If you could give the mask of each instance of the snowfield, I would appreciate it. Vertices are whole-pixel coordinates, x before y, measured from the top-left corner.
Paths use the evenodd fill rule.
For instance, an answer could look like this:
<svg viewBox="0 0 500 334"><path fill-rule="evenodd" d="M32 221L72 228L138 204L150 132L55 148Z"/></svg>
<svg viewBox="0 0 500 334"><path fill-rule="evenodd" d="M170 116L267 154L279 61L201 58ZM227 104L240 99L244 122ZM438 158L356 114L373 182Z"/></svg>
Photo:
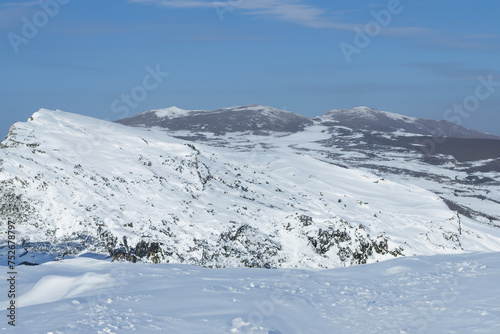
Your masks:
<svg viewBox="0 0 500 334"><path fill-rule="evenodd" d="M0 147L0 261L7 276L7 225L16 227L16 297L0 298L1 331L7 333L184 333L297 334L364 333L500 333L500 238L496 159L460 164L449 155L433 156L430 164L417 152L389 144L393 141L404 144L405 137L385 132L357 131L336 122L347 110L331 111L324 123L277 109L254 105L220 109L211 113L170 108L139 114L134 122L151 121L159 126L165 122L176 129L135 128L60 111L41 109L26 122L14 124ZM430 131L433 124L365 108L357 108L358 115L369 114L361 124L369 129L371 118L396 121L396 125L409 124L419 131ZM7 309L13 299L16 306L16 327L9 326ZM9 291L9 280L1 279L0 291ZM138 263L111 261L113 256L134 260ZM198 132L210 118L210 130ZM231 119L219 130L217 121ZM495 138L483 142L496 146ZM184 122L196 130L186 130Z"/></svg>
<svg viewBox="0 0 500 334"><path fill-rule="evenodd" d="M103 254L131 253L146 262L191 264L211 267L333 268L380 261L400 256L444 254L472 251L500 251L500 229L460 215L450 209L438 195L410 183L397 183L360 170L340 167L305 153L297 154L297 142L306 137L323 135L317 126L276 140L277 146L232 149L204 145L173 138L163 131L134 128L69 113L40 109L28 122L14 124L0 151L1 225L10 220L16 223L19 243L27 252L22 261L36 263L30 254L44 251L60 258L90 251ZM0 233L5 241L5 228ZM247 140L246 145L259 144Z"/></svg>
<svg viewBox="0 0 500 334"><path fill-rule="evenodd" d="M470 254L426 256L401 258L374 264L322 270L284 269L273 270L240 268L212 269L179 264L144 264L118 263L90 257L81 257L49 262L34 267L18 266L18 309L15 329L6 324L6 302L1 302L2 333L57 333L177 333L181 334L244 333L248 334L403 333L500 333L500 253L472 253ZM5 279L0 288L5 291Z"/></svg>

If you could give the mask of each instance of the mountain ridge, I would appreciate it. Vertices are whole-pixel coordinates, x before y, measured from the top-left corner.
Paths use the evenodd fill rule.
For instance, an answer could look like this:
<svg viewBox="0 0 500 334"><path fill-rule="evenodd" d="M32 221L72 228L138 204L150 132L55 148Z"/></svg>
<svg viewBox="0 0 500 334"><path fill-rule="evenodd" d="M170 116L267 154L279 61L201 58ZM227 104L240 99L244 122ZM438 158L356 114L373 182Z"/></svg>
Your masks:
<svg viewBox="0 0 500 334"><path fill-rule="evenodd" d="M115 122L130 126L157 127L172 130L185 130L203 132L211 132L217 134L221 134L232 132L251 131L255 133L262 133L266 131L291 132L301 131L306 126L313 123L310 119L292 112L286 111L271 107L256 105L241 106L222 108L211 111L199 110L186 110L175 107L148 111Z"/></svg>
<svg viewBox="0 0 500 334"><path fill-rule="evenodd" d="M349 127L358 130L367 130L385 132L395 132L399 130L407 132L409 134L414 134L441 137L466 138L491 139L500 140L500 136L483 132L475 129L464 127L454 123L444 120L427 119L414 117L380 110L367 107L356 107L348 109L333 109L319 117L315 118L324 124L333 121L341 125Z"/></svg>
<svg viewBox="0 0 500 334"><path fill-rule="evenodd" d="M130 252L143 261L184 263L213 267L298 267L329 268L380 261L403 255L453 253L500 250L500 231L480 221L459 215L438 196L416 185L395 182L362 170L340 167L311 151L300 153L298 145L311 145L301 139L304 135L327 139L329 134L313 127L281 139L283 144L268 136L259 137L274 141L274 145L260 145L249 150L235 150L226 146L217 147L175 138L160 130L135 128L70 113L41 109L27 122L14 124L0 148L1 218L17 222L19 243L27 262L35 262L37 252L49 253L59 257L89 251L113 255ZM248 138L242 137L242 143L248 143ZM2 229L2 241L7 237Z"/></svg>
<svg viewBox="0 0 500 334"><path fill-rule="evenodd" d="M400 179L417 184L440 195L451 208L474 219L484 217L500 226L500 210L496 207L500 194L496 189L496 185L500 186L500 167L500 141L496 136L465 128L440 120L428 120L381 111L367 107L356 107L353 114L351 109L333 109L300 130L293 132L261 131L254 132L250 130L240 132L189 130L181 126L176 130L160 129L175 137L195 142L252 152L259 148L273 148L278 142L292 147L300 154L307 152L318 158L336 165L362 169L387 178ZM443 136L443 133L453 134L449 137ZM363 120L368 120L368 124L364 124Z"/></svg>
<svg viewBox="0 0 500 334"><path fill-rule="evenodd" d="M384 132L392 132L403 131L409 134L443 137L491 139L500 140L500 136L465 127L443 120L425 119L388 112L364 106L345 109L332 109L322 115L310 118L293 112L262 105L254 104L222 108L211 111L203 110L185 110L174 106L169 108L150 110L115 122L129 126L150 127L157 127L174 131L185 130L221 134L231 132L251 131L255 132L264 131L293 132L302 131L304 127L316 124L327 125L340 125L348 127L354 130L366 130Z"/></svg>

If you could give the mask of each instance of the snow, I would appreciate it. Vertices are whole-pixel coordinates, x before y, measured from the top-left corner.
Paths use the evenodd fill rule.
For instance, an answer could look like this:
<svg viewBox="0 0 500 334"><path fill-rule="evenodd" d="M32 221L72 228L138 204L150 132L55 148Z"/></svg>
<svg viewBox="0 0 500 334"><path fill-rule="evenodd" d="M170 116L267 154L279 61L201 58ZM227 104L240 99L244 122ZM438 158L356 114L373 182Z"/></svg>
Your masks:
<svg viewBox="0 0 500 334"><path fill-rule="evenodd" d="M172 106L167 108L150 110L140 113L133 117L135 117L141 115L154 113L158 118L165 118L172 119L184 117L188 116L194 113L197 113L208 112L204 110L188 110L180 108L176 106Z"/></svg>
<svg viewBox="0 0 500 334"><path fill-rule="evenodd" d="M292 135L253 136L246 133L232 133L212 138L228 144L222 148L177 139L158 129L137 129L60 111L40 110L28 122L14 124L0 151L0 189L2 201L13 193L24 200L12 203L21 210L4 213L3 218L16 220L18 240L67 246L76 236L85 235L101 241L97 226L121 241L125 236L132 247L141 240L161 241L165 257L155 266L149 257L138 263L109 262L106 247L95 244L57 261L52 261L59 253L22 252L25 246L18 245L19 260L43 264L36 266L17 266L17 325L15 330L5 323L8 300L0 299L1 332L10 333L260 333L265 334L340 333L498 333L500 312L500 230L482 217L471 219L453 213L436 193L453 194L454 189L435 181L403 175L377 176L366 169L348 169L334 165L364 154L321 145L320 141L332 137L325 126L315 125ZM443 180L468 176L465 169L426 165L404 152L384 152L376 163L389 167L400 167L432 173ZM369 237L372 243L387 237L389 250L402 246L404 258L375 252L366 259L369 264L357 266L340 258L342 246L358 252L356 240ZM323 239L325 232L345 232L350 242L338 242L322 253L310 241ZM242 268L245 260L256 261L264 256L275 270ZM498 206L476 198L459 199L480 210L496 210ZM205 256L221 253L222 245L240 252L211 260ZM1 229L0 262L6 265L5 229ZM485 188L492 198L500 199L499 190ZM247 225L242 241L238 241L237 232ZM165 115L182 115L181 109L172 109ZM0 288L7 292L7 281L3 279ZM210 269L187 264L227 268ZM268 246L276 255L265 254ZM307 225L302 216L312 218Z"/></svg>
<svg viewBox="0 0 500 334"><path fill-rule="evenodd" d="M269 121L283 117L283 115L288 115L300 117L304 117L293 112L272 107L263 105L252 104L250 105L246 105L227 107L218 110L221 111L232 111L245 112L252 111L257 112L261 115L269 117Z"/></svg>
<svg viewBox="0 0 500 334"><path fill-rule="evenodd" d="M175 106L172 106L172 107L164 109L155 110L153 111L157 116L161 118L165 117L172 118L182 117L186 116L189 112L190 111L179 108Z"/></svg>
<svg viewBox="0 0 500 334"><path fill-rule="evenodd" d="M175 106L173 106L168 108L162 109L151 110L150 112L154 112L158 118L166 118L171 119L189 116L190 114L197 113L208 112L204 110L187 110L179 108Z"/></svg>
<svg viewBox="0 0 500 334"><path fill-rule="evenodd" d="M332 116L337 115L346 115L352 118L378 120L379 115L385 116L394 120L398 120L410 123L416 122L417 118L389 112L379 110L364 106L360 106L349 109L333 109L318 118L323 119L327 119Z"/></svg>
<svg viewBox="0 0 500 334"><path fill-rule="evenodd" d="M310 334L339 333L498 333L500 310L500 270L499 253L471 253L467 254L411 257L347 268L322 270L286 269L273 270L240 268L212 269L176 264L153 265L110 262L86 257L81 257L46 263L34 267L18 266L17 320L15 329L5 323L7 302L1 302L0 316L3 320L0 331L7 333L180 333Z"/></svg>
<svg viewBox="0 0 500 334"><path fill-rule="evenodd" d="M276 111L285 111L273 107L261 105L253 104L251 105L246 105L227 107L221 109L224 110L240 110L255 111L259 111L265 113Z"/></svg>
<svg viewBox="0 0 500 334"><path fill-rule="evenodd" d="M464 183L460 184L453 182L457 176L461 181L471 174L470 170L475 167L493 164L493 160L488 160L460 163L450 157L438 165L422 162L422 154L406 150L371 147L359 149L359 138L363 138L365 133L337 125L333 127L316 125L306 127L303 131L288 135L257 136L248 134L231 134L230 136L212 137L207 136L214 144L216 140L222 141L225 147L239 150L250 142L254 146L272 147L276 150L283 151L287 148L294 148L298 154L307 154L315 158L326 162L344 166L356 166L370 173L375 173L381 177L400 183L411 183L440 195L445 198L458 204L478 211L473 219L499 226L500 222L499 211L500 191L497 182L476 185ZM399 137L416 135L410 133L399 131L385 135L371 131L366 135L388 136L396 141ZM499 180L498 171L476 173L481 177L488 177L493 180ZM324 146L320 141L330 138L336 144ZM347 129L351 133L347 136L342 129ZM363 167L369 164L380 168ZM411 172L415 172L417 176L412 176ZM368 154L372 154L370 158L366 158ZM424 178L421 174L428 174Z"/></svg>
<svg viewBox="0 0 500 334"><path fill-rule="evenodd" d="M82 243L81 236L107 243L106 235L117 239L119 248L124 236L132 247L142 241L162 243L160 262L183 263L220 267L235 267L248 265L293 268L332 268L355 264L353 254L361 250L363 239L369 244L387 239L390 252L402 248L402 255L426 255L500 250L500 230L463 216L459 218L438 196L402 178L397 182L382 179L366 171L342 168L325 161L314 152L297 154L297 150L320 146L304 139L320 140L328 137L321 126L309 127L303 132L287 136L239 137L231 133L227 138L238 150L191 143L174 138L159 130L132 128L91 118L59 111L39 110L28 123L16 123L0 154L2 191L22 196L27 211L12 212L12 219L19 222L19 233L25 241L35 243ZM318 246L325 231L346 233L347 240ZM390 253L373 253L365 260L369 263L394 258ZM107 244L94 243L85 246L88 250L107 254ZM230 254L224 253L222 235L226 235ZM309 227L300 220L302 216L311 217L312 223ZM351 257L343 260L340 254L347 250ZM239 241L233 240L242 228L244 232Z"/></svg>

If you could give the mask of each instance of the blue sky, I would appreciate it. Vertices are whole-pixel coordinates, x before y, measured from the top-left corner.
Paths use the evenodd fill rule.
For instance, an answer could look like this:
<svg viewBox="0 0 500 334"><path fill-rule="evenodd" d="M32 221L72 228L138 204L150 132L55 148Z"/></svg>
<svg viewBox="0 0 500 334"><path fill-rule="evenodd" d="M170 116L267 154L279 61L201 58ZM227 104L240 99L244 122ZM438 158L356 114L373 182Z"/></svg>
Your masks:
<svg viewBox="0 0 500 334"><path fill-rule="evenodd" d="M0 1L1 66L0 137L5 136L12 123L25 120L39 108L58 109L110 120L152 109L176 106L187 109L214 109L227 106L257 103L293 111L308 116L320 115L333 108L345 108L363 105L417 117L454 120L467 126L500 135L500 2L496 0L392 0L388 1L230 0L217 1L187 0L45 0L45 9L36 1ZM149 73L147 68L169 74L156 83L149 81L149 90L143 89L143 80ZM126 106L127 112L117 112L117 99L123 107L122 94L129 95L133 92L139 97ZM477 79L481 76L491 83L487 87ZM364 40L356 31L365 33ZM37 31L28 30L32 24ZM381 18L375 21L374 12Z"/></svg>

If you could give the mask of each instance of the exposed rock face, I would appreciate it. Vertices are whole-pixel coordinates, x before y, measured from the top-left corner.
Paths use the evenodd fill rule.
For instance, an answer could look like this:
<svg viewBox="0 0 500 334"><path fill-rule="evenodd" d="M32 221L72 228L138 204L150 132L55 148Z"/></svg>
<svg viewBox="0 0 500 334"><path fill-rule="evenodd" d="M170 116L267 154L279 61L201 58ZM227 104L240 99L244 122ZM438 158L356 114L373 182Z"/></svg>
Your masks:
<svg viewBox="0 0 500 334"><path fill-rule="evenodd" d="M309 233L308 238L311 243L319 254L335 254L344 263L349 265L360 264L366 264L369 259L375 254L385 255L390 254L396 257L402 255L404 250L401 246L393 249L389 249L387 237L381 235L375 238L371 237L367 230L361 225L354 227L346 221L341 220L331 225L326 230L320 229L314 233Z"/></svg>

